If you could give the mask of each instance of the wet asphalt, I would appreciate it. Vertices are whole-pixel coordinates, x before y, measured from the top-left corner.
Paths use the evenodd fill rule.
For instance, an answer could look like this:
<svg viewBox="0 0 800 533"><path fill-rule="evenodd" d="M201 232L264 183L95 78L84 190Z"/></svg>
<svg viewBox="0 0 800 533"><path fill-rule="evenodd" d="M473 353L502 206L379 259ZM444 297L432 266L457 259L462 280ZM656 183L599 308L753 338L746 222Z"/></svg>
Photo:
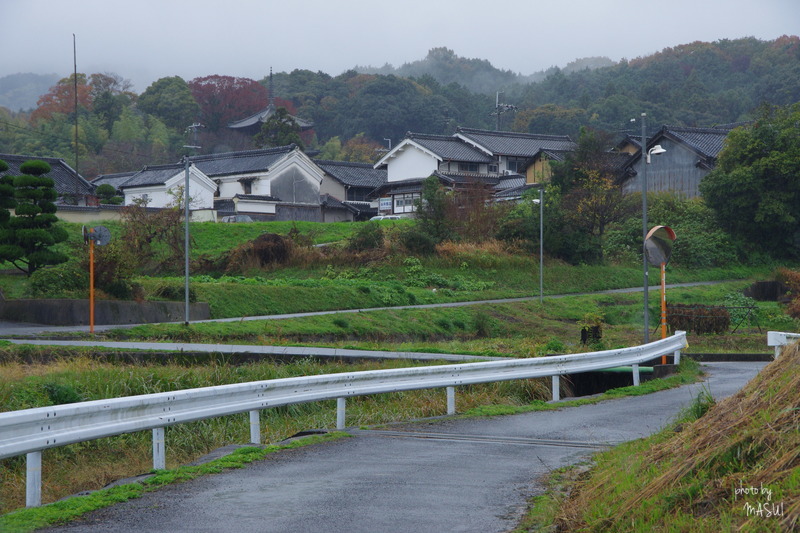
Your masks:
<svg viewBox="0 0 800 533"><path fill-rule="evenodd" d="M74 532L415 532L496 532L512 530L522 516L529 498L544 491L543 479L555 469L588 460L592 454L616 443L647 436L663 428L704 389L720 399L736 392L767 363L705 363L708 378L703 382L639 397L630 397L559 410L480 419L442 418L371 430L350 428L351 438L277 453L246 467L170 486L136 499L88 514L78 521L45 531Z"/></svg>

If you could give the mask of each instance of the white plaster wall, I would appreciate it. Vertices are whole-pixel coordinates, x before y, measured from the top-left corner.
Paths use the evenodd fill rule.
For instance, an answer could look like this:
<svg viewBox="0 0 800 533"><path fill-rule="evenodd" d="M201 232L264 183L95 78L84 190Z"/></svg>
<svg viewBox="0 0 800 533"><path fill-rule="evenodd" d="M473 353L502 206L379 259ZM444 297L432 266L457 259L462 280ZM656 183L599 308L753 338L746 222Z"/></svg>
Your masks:
<svg viewBox="0 0 800 533"><path fill-rule="evenodd" d="M399 181L415 178L423 178L432 174L438 167L438 160L431 156L413 147L409 146L406 150L398 153L397 157L390 159L387 166L388 176L388 182Z"/></svg>
<svg viewBox="0 0 800 533"><path fill-rule="evenodd" d="M239 199L237 203L237 212L275 214L276 210L275 203L255 202Z"/></svg>

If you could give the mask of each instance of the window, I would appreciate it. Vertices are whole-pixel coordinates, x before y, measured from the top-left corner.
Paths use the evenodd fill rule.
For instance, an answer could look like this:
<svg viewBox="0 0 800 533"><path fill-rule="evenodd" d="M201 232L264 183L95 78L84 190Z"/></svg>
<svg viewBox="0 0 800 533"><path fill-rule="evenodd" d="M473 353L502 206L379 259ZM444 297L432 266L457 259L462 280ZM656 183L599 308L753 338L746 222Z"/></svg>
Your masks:
<svg viewBox="0 0 800 533"><path fill-rule="evenodd" d="M252 194L252 181L243 181L242 184L244 194L248 195Z"/></svg>
<svg viewBox="0 0 800 533"><path fill-rule="evenodd" d="M420 193L411 193L409 194L399 194L394 196L394 213L409 213L415 211L415 203L420 197Z"/></svg>
<svg viewBox="0 0 800 533"><path fill-rule="evenodd" d="M498 173L499 169L499 167L497 163L496 162L494 163L490 163L488 166L488 172L491 173Z"/></svg>
<svg viewBox="0 0 800 533"><path fill-rule="evenodd" d="M478 172L478 163L470 162L459 162L458 167L459 172Z"/></svg>
<svg viewBox="0 0 800 533"><path fill-rule="evenodd" d="M508 171L516 173L521 171L524 167L526 159L522 158L511 158L509 157L507 161L507 165L506 167Z"/></svg>

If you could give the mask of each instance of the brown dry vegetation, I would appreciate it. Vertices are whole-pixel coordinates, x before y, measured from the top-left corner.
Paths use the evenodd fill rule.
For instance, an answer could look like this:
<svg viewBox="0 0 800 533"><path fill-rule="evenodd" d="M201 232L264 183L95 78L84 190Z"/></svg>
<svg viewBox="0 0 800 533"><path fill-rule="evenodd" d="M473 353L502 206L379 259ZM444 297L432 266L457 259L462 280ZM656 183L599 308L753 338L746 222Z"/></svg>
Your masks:
<svg viewBox="0 0 800 533"><path fill-rule="evenodd" d="M599 459L597 468L576 486L571 497L560 509L556 522L559 531L599 530L608 531L629 531L634 522L637 530L684 530L682 524L690 524L693 531L739 530L746 531L796 531L800 522L800 372L800 346L796 344L785 350L780 358L768 366L741 391L716 405L695 422L678 426L673 434L665 439L655 439L643 453L628 453L620 462L627 461L627 473L621 474L622 465L613 460ZM760 503L782 504L782 516L748 515L745 506ZM764 497L752 499L734 493L739 486L765 488L772 490L771 503Z"/></svg>

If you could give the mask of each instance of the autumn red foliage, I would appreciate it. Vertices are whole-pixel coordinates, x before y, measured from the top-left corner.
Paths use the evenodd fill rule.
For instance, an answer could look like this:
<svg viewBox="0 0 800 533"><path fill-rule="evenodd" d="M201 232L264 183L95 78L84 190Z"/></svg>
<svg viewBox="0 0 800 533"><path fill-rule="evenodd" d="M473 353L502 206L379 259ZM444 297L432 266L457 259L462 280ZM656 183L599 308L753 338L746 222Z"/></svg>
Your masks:
<svg viewBox="0 0 800 533"><path fill-rule="evenodd" d="M202 123L212 132L216 132L226 127L229 122L241 119L253 114L266 107L268 100L267 90L264 86L252 79L227 76L211 75L191 80L188 84L194 98L201 108Z"/></svg>
<svg viewBox="0 0 800 533"><path fill-rule="evenodd" d="M31 122L35 123L40 120L50 120L54 114L62 114L67 115L74 112L75 106L75 91L74 74L62 79L45 94L40 97L37 103L37 109L32 112L31 117ZM84 109L91 110L92 99L91 94L91 88L87 83L86 75L79 73L77 77L78 105Z"/></svg>

